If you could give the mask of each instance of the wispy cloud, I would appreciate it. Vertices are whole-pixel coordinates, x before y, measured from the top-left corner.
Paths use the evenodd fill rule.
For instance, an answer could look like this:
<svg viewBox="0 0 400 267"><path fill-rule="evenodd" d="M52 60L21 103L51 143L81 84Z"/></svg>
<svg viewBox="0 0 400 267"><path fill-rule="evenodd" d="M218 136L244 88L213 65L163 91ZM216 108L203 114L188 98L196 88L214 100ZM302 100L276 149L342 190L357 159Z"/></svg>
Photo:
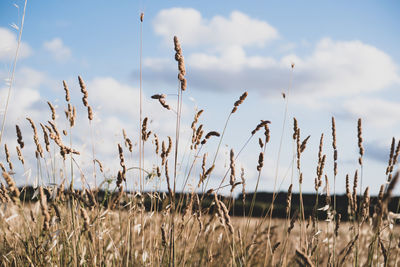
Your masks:
<svg viewBox="0 0 400 267"><path fill-rule="evenodd" d="M272 26L266 22L257 19L251 18L247 15L239 11L233 11L229 17L215 16L210 19L204 18L200 12L195 9L189 8L172 8L160 11L155 18L153 22L155 33L162 36L167 43L170 43L174 35L179 36L184 44L188 46L210 46L217 49L223 49L230 46L263 46L267 43L279 37L278 31Z"/></svg>
<svg viewBox="0 0 400 267"><path fill-rule="evenodd" d="M288 74L292 61L296 64L294 75L294 89L293 93L300 97L305 95L314 99L347 96L352 96L362 93L368 93L381 90L400 81L397 66L386 53L370 45L357 41L336 41L326 38L319 41L310 55L301 57L294 54L287 55L279 59L263 56L248 56L242 47L232 47L216 54L200 52L186 55L188 82L193 88L226 91L247 89L265 95L278 92L287 87ZM148 81L159 82L175 83L175 80L167 77L173 77L173 60L147 59L144 66L151 71L151 77L146 77Z"/></svg>
<svg viewBox="0 0 400 267"><path fill-rule="evenodd" d="M400 78L397 66L391 57L382 50L358 40L339 41L328 38L323 38L317 42L309 53L300 56L295 53L289 53L282 57L277 58L266 56L264 50L256 48L264 46L279 37L278 31L266 21L253 19L241 12L232 12L229 17L215 16L210 19L205 19L199 11L189 8L173 8L160 11L153 21L154 32L163 37L166 42L171 43L173 35L178 35L184 48L189 48L185 55L188 83L193 88L204 90L217 90L221 91L246 90L258 92L262 95L271 95L284 90L288 85L289 70L291 63L295 63L293 93L299 98L306 99L309 103L316 102L320 99L329 99L333 97L348 97L382 90L394 84L400 84ZM161 58L148 58L143 62L150 76L146 77L147 82L161 84L176 84L173 59ZM295 51L296 43L290 43L290 49Z"/></svg>
<svg viewBox="0 0 400 267"><path fill-rule="evenodd" d="M14 58L18 42L17 41L17 34L14 32L6 28L0 27L0 61L8 61ZM32 50L30 46L22 41L19 53L19 59L28 57L32 54Z"/></svg>
<svg viewBox="0 0 400 267"><path fill-rule="evenodd" d="M64 62L71 58L72 53L71 52L70 48L66 46L63 42L61 38L54 38L54 39L44 42L43 46L45 50L51 53L51 54L57 61Z"/></svg>
<svg viewBox="0 0 400 267"><path fill-rule="evenodd" d="M356 118L361 117L368 123L372 125L377 128L380 127L385 128L389 127L393 127L399 125L400 119L400 107L398 102L396 102L375 97L358 97L350 100L345 101L343 105L344 110Z"/></svg>

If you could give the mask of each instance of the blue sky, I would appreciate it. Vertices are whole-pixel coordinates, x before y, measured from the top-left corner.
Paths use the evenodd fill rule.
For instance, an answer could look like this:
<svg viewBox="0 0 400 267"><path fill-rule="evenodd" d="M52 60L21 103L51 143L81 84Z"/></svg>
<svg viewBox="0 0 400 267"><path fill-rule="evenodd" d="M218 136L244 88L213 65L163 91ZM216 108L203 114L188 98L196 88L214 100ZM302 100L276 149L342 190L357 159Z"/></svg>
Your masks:
<svg viewBox="0 0 400 267"><path fill-rule="evenodd" d="M336 116L339 157L339 174L337 178L337 191L344 192L344 177L358 169L356 124L359 117L363 119L365 153L363 183L371 186L371 191L375 194L385 178L384 172L392 136L400 139L399 72L400 57L398 32L400 5L398 1L254 1L250 3L242 1L121 1L117 3L108 1L28 1L22 40L23 44L17 67L15 86L12 97L14 103L7 123L6 142L14 142L14 123L22 124L28 136L30 130L24 119L28 114L38 121L45 121L49 113L45 101L49 100L58 105L59 121L62 126L63 98L62 80L66 80L71 87L78 110L83 114L76 76L81 74L88 83L90 101L95 109L96 121L94 131L98 158L108 162L110 176L118 165L116 144L121 141L121 128L125 128L134 141L137 136L139 44L139 13L145 12L143 28L143 79L145 98L145 114L153 118L152 128L162 136L172 135L174 117L148 98L155 93L166 93L173 104L177 85L172 36L176 35L180 38L187 69L188 88L184 98L184 137L190 137L190 125L195 107L206 110L202 118L207 130L221 130L233 103L243 91L249 91L249 97L232 118L218 160L220 168L216 170L211 185L217 185L229 159L228 150L238 151L260 119L271 119L271 142L267 149L266 162L261 179L261 190L272 190L276 167L279 166L278 179L285 191L290 183L290 175L284 175L291 165L292 151L291 129L293 116L298 119L302 130L302 137L311 136L303 161L306 191L312 192L320 133L325 133L326 173L332 180L332 155L330 131L331 116ZM23 1L7 1L0 1L0 39L4 40L0 48L0 75L3 81L8 75L17 33L10 25L20 23ZM243 166L248 177L248 191L254 187L258 154L257 141L255 137L238 160L237 167ZM91 144L83 137L90 133L83 116L82 125L77 127L76 145L83 151L82 166L89 161ZM278 144L280 140L284 108L281 92L286 92L289 98L288 115L281 159L277 165ZM150 170L155 161L150 152L146 157L146 165ZM291 63L295 63L292 85L288 94ZM204 152L214 153L216 142L212 140ZM3 83L0 87L3 106L6 87ZM136 165L134 154L130 164Z"/></svg>

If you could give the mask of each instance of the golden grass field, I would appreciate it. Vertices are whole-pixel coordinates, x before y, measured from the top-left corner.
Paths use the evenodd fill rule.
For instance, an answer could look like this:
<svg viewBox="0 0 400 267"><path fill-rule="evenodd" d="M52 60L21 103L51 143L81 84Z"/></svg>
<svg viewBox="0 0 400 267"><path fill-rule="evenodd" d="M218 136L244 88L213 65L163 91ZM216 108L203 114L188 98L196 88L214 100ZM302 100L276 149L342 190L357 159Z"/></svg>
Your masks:
<svg viewBox="0 0 400 267"><path fill-rule="evenodd" d="M2 266L245 266L397 266L399 261L400 241L398 228L394 222L400 215L387 209L399 175L394 170L397 163L400 147L393 138L387 171L384 175L386 182L381 188L376 204L371 205L368 186L361 195L359 189L359 179L363 177L356 172L354 179L346 178L347 214L337 214L335 193L331 195L325 169L326 156L323 151L323 134L320 143L315 184L316 198L312 215L305 218L304 205L301 198L302 172L301 160L309 137L302 139L297 119L293 119L293 142L296 147L294 158L296 181L288 190L286 200L286 219L273 219L274 201L270 204L265 216L258 218L252 217L255 203L255 194L249 201L247 214L232 216L233 198L224 198L217 193L223 187L240 190L246 195L244 175L235 173L235 161L240 153L235 154L231 149L230 162L219 188L208 188L208 182L215 166L215 158L208 159L201 151L210 138L219 138L219 144L215 151L217 155L229 121L246 99L247 92L242 94L233 105L222 131L205 132L199 121L202 110L195 112L191 126L192 137L188 148L182 148L179 135L182 110L182 96L187 88L185 64L179 40L175 36L174 41L175 56L178 66L177 104L172 107L163 94L153 95L153 99L176 116L176 135L161 141L149 128L149 118L142 115L142 106L140 106L140 125L138 145L134 147L123 129L124 137L117 146L118 152L115 156L120 162L119 170L97 188L92 188L83 183L83 188L74 188L77 179L86 180L84 172L79 178L72 174L79 170L94 168L95 172L103 173L103 164L94 154L89 166L79 166L75 160L79 155L70 137L78 116L85 116L91 128L94 114L89 103L90 97L83 78L79 76L78 80L82 96L82 103L88 114L77 114L76 107L71 104L69 86L64 81L65 101L65 116L60 116L68 125L68 129L60 129L55 107L48 101L52 116L39 122L26 118L32 129L32 133L22 133L17 124L16 131L18 162L12 162L9 152L12 148L5 145L6 162L1 164L3 180L0 191L0 261ZM49 169L56 184L35 187L33 201L25 198L26 188L17 188L15 166L24 167L27 161L36 161L39 169L48 160L59 163L61 170ZM263 120L252 129L249 141L258 140L260 150L257 165L257 189L264 163L264 154L270 140L269 121ZM138 150L138 164L135 178L139 186L136 192L127 193L127 173L132 166L127 166L125 159L134 149ZM177 166L179 149L188 149L194 155L189 165L189 172L178 178ZM178 191L175 186L177 179L187 181L192 176L199 177L196 185L185 191L185 197L176 197ZM168 192L144 191L145 180L150 176L157 180ZM144 163L145 145L157 158L154 170L145 170ZM332 118L332 144L335 180L337 172L337 156L335 118ZM363 169L363 157L362 120L358 119L359 168ZM24 144L32 141L36 149L34 155L24 155ZM292 201L292 187L300 188L300 200L297 204ZM318 220L318 214L326 214L326 221ZM349 221L341 222L341 217L348 217Z"/></svg>

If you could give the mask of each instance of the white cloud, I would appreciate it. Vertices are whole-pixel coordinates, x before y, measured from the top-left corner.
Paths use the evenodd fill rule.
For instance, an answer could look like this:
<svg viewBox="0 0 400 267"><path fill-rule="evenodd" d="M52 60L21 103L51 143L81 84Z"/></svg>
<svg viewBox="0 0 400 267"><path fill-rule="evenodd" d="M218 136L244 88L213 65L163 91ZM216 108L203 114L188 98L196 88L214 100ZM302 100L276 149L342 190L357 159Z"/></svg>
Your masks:
<svg viewBox="0 0 400 267"><path fill-rule="evenodd" d="M58 61L62 61L60 62L67 61L71 56L71 52L70 48L67 47L60 38L55 38L51 40L44 42L43 46L45 50L46 50L51 53L51 55Z"/></svg>
<svg viewBox="0 0 400 267"><path fill-rule="evenodd" d="M358 41L334 41L326 37L317 43L313 52L309 56L287 55L277 60L271 57L257 55L253 56L248 56L243 48L238 46L233 46L217 53L206 53L202 52L186 55L187 61L188 83L193 87L203 89L210 88L225 91L246 89L250 91L258 91L263 94L276 94L287 88L291 63L295 62L293 92L296 96L314 100L322 98L349 96L353 96L358 94L379 91L391 85L400 83L398 68L389 55L375 47ZM152 69L150 82L157 82L157 78L166 82L177 82L169 77L174 78L172 61L153 60L147 60L147 67Z"/></svg>
<svg viewBox="0 0 400 267"><path fill-rule="evenodd" d="M273 67L277 65L277 62L273 58L267 57L252 56L248 57L245 52L244 49L238 46L231 46L221 52L219 56L211 55L204 53L194 53L189 56L188 61L191 67L198 69L205 70L209 69L223 71L225 70L231 72L241 71L247 69L257 69Z"/></svg>
<svg viewBox="0 0 400 267"><path fill-rule="evenodd" d="M18 42L17 41L17 34L6 28L0 27L0 61L7 61L12 60L15 56L15 54ZM32 52L32 50L29 45L23 42L22 42L20 47L19 56L18 54L19 59L28 57Z"/></svg>
<svg viewBox="0 0 400 267"><path fill-rule="evenodd" d="M20 67L18 71L15 78L15 87L21 88L25 87L26 88L37 88L44 83L46 83L48 78L45 73L36 70L28 67Z"/></svg>
<svg viewBox="0 0 400 267"><path fill-rule="evenodd" d="M35 114L29 114L30 110L32 113L38 114L32 110L31 110L32 106L40 100L40 95L37 91L30 88L19 88L19 90L15 90L10 100L9 108L8 110L6 123L11 127L18 121L24 120L26 116L31 116ZM4 108L7 97L8 88L2 88L0 91L0 97L1 101L0 104L2 108ZM3 117L3 109L0 116Z"/></svg>
<svg viewBox="0 0 400 267"><path fill-rule="evenodd" d="M270 41L278 38L278 31L266 22L251 18L247 15L238 11L233 11L229 17L215 16L210 19L203 18L200 12L191 8L173 8L160 11L157 15L153 22L155 33L164 37L166 42L171 43L174 35L177 35L181 41L186 46L200 46L209 45L220 49L231 46L263 46Z"/></svg>
<svg viewBox="0 0 400 267"><path fill-rule="evenodd" d="M331 96L354 95L359 93L363 93L377 91L400 81L397 67L389 55L375 47L358 41L334 41L328 38L325 38L318 42L315 50L311 56L297 59L296 66L298 66L299 76L309 77L310 78L301 85L304 90L316 93L323 96Z"/></svg>
<svg viewBox="0 0 400 267"><path fill-rule="evenodd" d="M400 79L397 66L389 55L375 47L357 40L349 41L336 41L325 37L315 44L314 50L307 55L288 54L280 58L274 58L253 50L250 56L247 50L249 46L263 46L267 43L278 38L278 31L265 21L257 20L237 11L232 12L229 17L215 16L210 19L204 18L199 11L189 8L173 8L160 11L153 21L155 33L163 37L171 45L173 35L177 35L180 39L183 47L193 47L197 50L190 49L191 53L184 53L187 70L188 82L193 88L218 90L222 91L241 90L258 91L262 94L278 94L288 86L290 65L293 61L296 65L294 72L293 94L299 99L306 98L311 106L315 100L333 97L352 96L362 93L376 92L394 84L400 84ZM152 71L148 80L155 83L176 83L173 65L173 59L147 58L144 65ZM279 48L293 51L297 44L289 43Z"/></svg>
<svg viewBox="0 0 400 267"><path fill-rule="evenodd" d="M397 126L400 120L400 108L399 103L382 99L376 98L359 97L347 101L343 104L344 110L351 114L355 117L361 117L365 121L377 127L381 127L386 128Z"/></svg>

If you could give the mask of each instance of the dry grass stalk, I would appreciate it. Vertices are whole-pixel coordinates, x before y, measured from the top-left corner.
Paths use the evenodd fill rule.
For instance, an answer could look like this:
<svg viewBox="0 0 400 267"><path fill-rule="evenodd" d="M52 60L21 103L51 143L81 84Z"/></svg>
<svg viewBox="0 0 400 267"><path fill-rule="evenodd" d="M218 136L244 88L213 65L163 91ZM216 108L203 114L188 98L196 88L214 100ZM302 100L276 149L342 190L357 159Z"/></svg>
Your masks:
<svg viewBox="0 0 400 267"><path fill-rule="evenodd" d="M297 168L299 172L300 170L300 166L301 166L300 162L301 156L301 151L300 147L301 149L300 138L300 128L297 128L296 137L296 148L297 164Z"/></svg>
<svg viewBox="0 0 400 267"><path fill-rule="evenodd" d="M157 134L154 133L154 137L155 151L156 155L160 154L159 153L159 140Z"/></svg>
<svg viewBox="0 0 400 267"><path fill-rule="evenodd" d="M4 145L5 150L6 160L9 165L9 169L12 170L13 170L13 166L10 158L10 155L7 144Z"/></svg>
<svg viewBox="0 0 400 267"><path fill-rule="evenodd" d="M165 175L167 183L167 185L168 191L171 201L174 195L173 193L174 193L171 188L170 177L169 178L168 164L168 160L166 160L165 165Z"/></svg>
<svg viewBox="0 0 400 267"><path fill-rule="evenodd" d="M20 163L25 164L24 158L21 150L19 146L16 146L16 152L17 150L18 159L22 162Z"/></svg>
<svg viewBox="0 0 400 267"><path fill-rule="evenodd" d="M43 158L43 150L41 144L40 145L39 140L37 130L35 125L33 121L33 120L28 117L26 119L29 121L33 130L34 134L33 138L37 148L36 151L40 156L41 157Z"/></svg>
<svg viewBox="0 0 400 267"><path fill-rule="evenodd" d="M22 148L20 149L24 148L24 144L21 131L19 126L17 125L16 125L17 141L19 145Z"/></svg>
<svg viewBox="0 0 400 267"><path fill-rule="evenodd" d="M201 163L201 169L202 171L201 176L204 176L206 172L206 165L207 157L207 153L204 153L203 155L203 159Z"/></svg>
<svg viewBox="0 0 400 267"><path fill-rule="evenodd" d="M119 169L117 176L116 183L117 187L120 187L122 183L124 180L124 175L122 171L120 170Z"/></svg>
<svg viewBox="0 0 400 267"><path fill-rule="evenodd" d="M4 184L0 182L0 191L1 201L4 203L8 203L12 201L9 195L9 190L7 190L7 189L4 185Z"/></svg>
<svg viewBox="0 0 400 267"><path fill-rule="evenodd" d="M290 224L287 231L288 233L289 234L290 234L298 217L298 211L297 208L292 216L291 221L290 219Z"/></svg>
<svg viewBox="0 0 400 267"><path fill-rule="evenodd" d="M95 159L95 161L99 166L100 172L104 173L102 172L104 172L102 163L97 159Z"/></svg>
<svg viewBox="0 0 400 267"><path fill-rule="evenodd" d="M202 137L204 132L202 128L203 128L203 125L202 124L197 128L195 137L194 144L192 148L197 149L197 148L200 144L200 141Z"/></svg>
<svg viewBox="0 0 400 267"><path fill-rule="evenodd" d="M231 112L232 114L236 112L238 108L238 106L242 104L248 95L248 92L244 92L240 97L234 104L234 106Z"/></svg>
<svg viewBox="0 0 400 267"><path fill-rule="evenodd" d="M300 266L313 267L314 267L314 265L311 260L305 253L298 249L296 249L296 261Z"/></svg>
<svg viewBox="0 0 400 267"><path fill-rule="evenodd" d="M52 115L52 120L55 121L56 117L56 112L55 107L50 103L52 102L47 101L47 103L51 111Z"/></svg>
<svg viewBox="0 0 400 267"><path fill-rule="evenodd" d="M66 117L69 121L70 125L70 127L73 127L75 123L76 117L76 110L75 106L72 106L69 102L68 104L68 109L65 111Z"/></svg>
<svg viewBox="0 0 400 267"><path fill-rule="evenodd" d="M81 76L78 76L78 79L82 94L83 94L82 101L84 106L87 107L88 115L89 122L93 120L93 112L91 107L88 103L88 93L85 82L83 80Z"/></svg>
<svg viewBox="0 0 400 267"><path fill-rule="evenodd" d="M350 181L348 173L346 176L346 194L348 201L349 214L353 209L353 199L352 195L350 191Z"/></svg>
<svg viewBox="0 0 400 267"><path fill-rule="evenodd" d="M50 221L51 217L48 210L47 202L47 198L44 192L43 187L40 186L39 189L40 203L42 214L44 218L43 225L43 230L46 231L50 229Z"/></svg>
<svg viewBox="0 0 400 267"><path fill-rule="evenodd" d="M87 107L88 113L88 117L89 121L92 121L93 119L93 114L92 107L90 106Z"/></svg>
<svg viewBox="0 0 400 267"><path fill-rule="evenodd" d="M218 199L218 197L216 193L214 191L214 201L217 208L217 213L218 213L221 224L227 227L231 234L233 234L234 233L234 229L230 219L229 212L224 203Z"/></svg>
<svg viewBox="0 0 400 267"><path fill-rule="evenodd" d="M118 149L120 162L120 166L122 167L124 174L126 171L126 169L124 157L122 146L119 143L118 145Z"/></svg>
<svg viewBox="0 0 400 267"><path fill-rule="evenodd" d="M112 209L114 209L118 206L119 208L120 202L124 194L124 192L123 185L119 185L121 186L118 186L118 195L114 197L110 203L110 206L108 206Z"/></svg>
<svg viewBox="0 0 400 267"><path fill-rule="evenodd" d="M164 165L167 157L167 152L166 154L167 150L166 152L165 142L163 141L162 140L161 148L161 152L160 156L162 160L162 166Z"/></svg>
<svg viewBox="0 0 400 267"><path fill-rule="evenodd" d="M294 116L293 121L293 140L297 140L298 126L298 122L296 118Z"/></svg>
<svg viewBox="0 0 400 267"><path fill-rule="evenodd" d="M362 158L364 154L364 150L362 142L363 142L362 133L362 122L360 117L358 120L357 134L358 132L358 139L359 155L360 155L359 160L359 164L362 165Z"/></svg>
<svg viewBox="0 0 400 267"><path fill-rule="evenodd" d="M281 242L277 242L273 245L272 249L272 253L273 255L279 246L280 246Z"/></svg>
<svg viewBox="0 0 400 267"><path fill-rule="evenodd" d="M80 84L81 91L83 95L82 101L85 107L88 107L88 92L86 88L86 85L81 76L78 76L79 86Z"/></svg>
<svg viewBox="0 0 400 267"><path fill-rule="evenodd" d="M200 178L198 186L199 188L200 186L211 173L214 169L215 168L215 164L214 164L208 169L206 170L208 171L203 172L205 173L200 175Z"/></svg>
<svg viewBox="0 0 400 267"><path fill-rule="evenodd" d="M308 137L303 140L300 146L300 153L303 153L306 147L307 141L309 140L310 136L310 134Z"/></svg>
<svg viewBox="0 0 400 267"><path fill-rule="evenodd" d="M51 203L51 207L52 207L56 215L58 222L61 222L61 213L59 207L58 208L57 204L53 203Z"/></svg>
<svg viewBox="0 0 400 267"><path fill-rule="evenodd" d="M337 237L339 233L339 229L341 220L341 215L340 212L337 216L337 218L335 222L335 229L334 233L335 231L335 236Z"/></svg>
<svg viewBox="0 0 400 267"><path fill-rule="evenodd" d="M324 135L322 132L320 139L319 147L318 158L318 165L319 167L322 160L322 159L323 143ZM319 175L319 169L317 169L317 175Z"/></svg>
<svg viewBox="0 0 400 267"><path fill-rule="evenodd" d="M326 205L329 205L330 207L331 203L331 199L330 190L328 177L329 176L325 175L325 181L326 185L325 190L326 196L325 201L326 199Z"/></svg>
<svg viewBox="0 0 400 267"><path fill-rule="evenodd" d="M203 223L202 216L201 205L200 200L198 194L195 194L194 197L194 203L193 207L195 212L195 215L199 225L199 231L200 233L203 229L204 228Z"/></svg>
<svg viewBox="0 0 400 267"><path fill-rule="evenodd" d="M231 184L232 188L235 183L236 178L235 175L235 161L233 149L231 149L230 154L230 186Z"/></svg>
<svg viewBox="0 0 400 267"><path fill-rule="evenodd" d="M264 144L261 138L258 139L258 140L260 148L262 149L264 146Z"/></svg>
<svg viewBox="0 0 400 267"><path fill-rule="evenodd" d="M158 167L157 165L156 170L157 177L161 177L161 171L159 165Z"/></svg>
<svg viewBox="0 0 400 267"><path fill-rule="evenodd" d="M157 99L155 100L166 98L166 95L164 94L156 94L151 96L152 99Z"/></svg>
<svg viewBox="0 0 400 267"><path fill-rule="evenodd" d="M85 195L87 196L90 207L91 208L92 208L96 206L97 206L97 201L95 196L95 192L93 190L85 189L84 192L85 190Z"/></svg>
<svg viewBox="0 0 400 267"><path fill-rule="evenodd" d="M172 144L172 139L169 135L168 138L168 147L165 153L167 158L170 153L171 152L173 143Z"/></svg>
<svg viewBox="0 0 400 267"><path fill-rule="evenodd" d="M262 128L266 126L265 125L270 123L270 121L266 120L261 120L261 121L251 133L251 135L253 135L257 132Z"/></svg>
<svg viewBox="0 0 400 267"><path fill-rule="evenodd" d="M49 137L46 130L45 126L41 123L40 124L40 125L42 129L44 137L46 151L49 152L50 152L50 146Z"/></svg>
<svg viewBox="0 0 400 267"><path fill-rule="evenodd" d="M340 265L343 265L345 262L347 258L350 254L353 248L356 243L357 239L358 241L359 234L357 234L352 241L351 239L350 241L344 249L339 253L339 257L344 254L340 262Z"/></svg>
<svg viewBox="0 0 400 267"><path fill-rule="evenodd" d="M338 171L337 170L338 165L337 162L338 156L336 140L336 128L335 119L336 118L332 117L332 145L334 152L334 176L336 176Z"/></svg>
<svg viewBox="0 0 400 267"><path fill-rule="evenodd" d="M260 172L263 166L264 158L264 153L262 152L260 152L258 162L257 171L258 171Z"/></svg>
<svg viewBox="0 0 400 267"><path fill-rule="evenodd" d="M383 197L382 201L387 204L392 196L392 193L396 184L397 184L399 177L399 172L396 172L395 176L393 178L389 184Z"/></svg>
<svg viewBox="0 0 400 267"><path fill-rule="evenodd" d="M286 211L287 217L290 213L291 208L292 192L292 188L293 184L290 184L289 188L288 189L286 201Z"/></svg>
<svg viewBox="0 0 400 267"><path fill-rule="evenodd" d="M162 107L168 110L171 110L171 108L166 102L164 98L159 98L158 100Z"/></svg>
<svg viewBox="0 0 400 267"><path fill-rule="evenodd" d="M241 174L240 178L241 176L242 192L242 201L243 207L245 207L246 191L246 182L244 173L244 169L242 166L241 170ZM242 210L245 212L245 209Z"/></svg>
<svg viewBox="0 0 400 267"><path fill-rule="evenodd" d="M149 132L147 132L147 126L148 118L146 117L143 119L141 133L142 131L142 141L147 141L147 140L151 133L151 131Z"/></svg>
<svg viewBox="0 0 400 267"><path fill-rule="evenodd" d="M87 212L84 207L82 207L80 208L82 219L83 217L83 231L85 232L89 230L90 224L90 219L87 213Z"/></svg>
<svg viewBox="0 0 400 267"><path fill-rule="evenodd" d="M369 217L370 202L369 187L367 187L364 193L362 206L361 215L363 219L368 219Z"/></svg>
<svg viewBox="0 0 400 267"><path fill-rule="evenodd" d="M221 201L220 200L220 205L222 209L223 214L225 222L225 224L228 228L228 229L232 235L234 233L234 229L232 224L231 221L229 214L229 212L227 208L223 202Z"/></svg>
<svg viewBox="0 0 400 267"><path fill-rule="evenodd" d="M18 203L19 202L20 192L14 180L9 174L9 173L4 171L2 174L7 184L12 195L12 199L14 203Z"/></svg>
<svg viewBox="0 0 400 267"><path fill-rule="evenodd" d="M398 161L398 159L400 152L400 139L397 144L395 152L394 157L392 164L392 165L396 165Z"/></svg>
<svg viewBox="0 0 400 267"><path fill-rule="evenodd" d="M64 145L62 142L61 136L56 126L53 122L49 121L48 122L52 128L46 126L46 128L50 133L50 138L58 145L60 149L60 153L64 160L66 159L66 155L71 153L73 154L80 155L80 152L73 149Z"/></svg>
<svg viewBox="0 0 400 267"><path fill-rule="evenodd" d="M174 48L176 52L175 56L175 60L178 62L178 71L179 69L178 79L180 82L181 86L181 90L184 91L186 90L187 84L186 78L184 77L186 73L184 61L184 57L183 56L181 47L178 39L177 36L174 36Z"/></svg>
<svg viewBox="0 0 400 267"><path fill-rule="evenodd" d="M6 172L6 170L3 164L3 163L0 162L0 167L2 171L2 172Z"/></svg>
<svg viewBox="0 0 400 267"><path fill-rule="evenodd" d="M321 159L318 164L320 164L317 167L317 176L315 180L315 190L318 191L318 188L322 186L322 177L324 169L326 157L326 155L323 155Z"/></svg>
<svg viewBox="0 0 400 267"><path fill-rule="evenodd" d="M214 136L218 137L221 135L217 132L215 131L211 131L207 133L205 137L201 143L202 145L206 144L207 140L211 137Z"/></svg>
<svg viewBox="0 0 400 267"><path fill-rule="evenodd" d="M270 130L268 124L264 124L264 130L265 140L265 144L267 144L270 140Z"/></svg>
<svg viewBox="0 0 400 267"><path fill-rule="evenodd" d="M193 148L196 143L197 139L198 129L196 129L196 125L200 116L203 112L203 110L200 110L195 114L194 119L191 124L192 134L192 142L191 149L193 149ZM202 128L202 125L201 126Z"/></svg>
<svg viewBox="0 0 400 267"><path fill-rule="evenodd" d="M70 95L68 86L65 80L63 80L63 85L65 92L65 99L68 103L70 100Z"/></svg>
<svg viewBox="0 0 400 267"><path fill-rule="evenodd" d="M47 122L50 124L52 131L50 132L54 132L55 136L60 139L61 137L60 132L59 132L57 127L56 124L50 121ZM52 139L54 139L53 137ZM50 136L51 138L51 135Z"/></svg>
<svg viewBox="0 0 400 267"><path fill-rule="evenodd" d="M383 243L381 238L379 237L378 236L378 240L381 251L384 258L384 261L383 266L387 266L388 254L388 252L384 245L384 243Z"/></svg>
<svg viewBox="0 0 400 267"><path fill-rule="evenodd" d="M388 175L391 171L391 167L393 163L394 158L395 142L395 138L393 137L392 139L390 151L388 165L386 171L386 175Z"/></svg>
<svg viewBox="0 0 400 267"><path fill-rule="evenodd" d="M123 129L122 129L124 141L125 147L127 147L130 152L133 152L133 145L131 140L129 139L131 138L128 138L125 130Z"/></svg>
<svg viewBox="0 0 400 267"><path fill-rule="evenodd" d="M64 183L61 183L61 185L59 185L57 192L57 199L60 201L64 201L65 199L64 200L65 194L65 187Z"/></svg>
<svg viewBox="0 0 400 267"><path fill-rule="evenodd" d="M352 197L353 201L353 206L352 204L353 209L353 213L355 214L357 210L357 193L358 177L358 171L356 170L354 175L353 188L353 195Z"/></svg>
<svg viewBox="0 0 400 267"><path fill-rule="evenodd" d="M32 210L30 210L30 217L33 223L36 223L36 216L35 218L34 214Z"/></svg>
<svg viewBox="0 0 400 267"><path fill-rule="evenodd" d="M167 239L166 234L165 223L163 223L160 228L161 230L161 234L162 246L165 247L167 246Z"/></svg>

